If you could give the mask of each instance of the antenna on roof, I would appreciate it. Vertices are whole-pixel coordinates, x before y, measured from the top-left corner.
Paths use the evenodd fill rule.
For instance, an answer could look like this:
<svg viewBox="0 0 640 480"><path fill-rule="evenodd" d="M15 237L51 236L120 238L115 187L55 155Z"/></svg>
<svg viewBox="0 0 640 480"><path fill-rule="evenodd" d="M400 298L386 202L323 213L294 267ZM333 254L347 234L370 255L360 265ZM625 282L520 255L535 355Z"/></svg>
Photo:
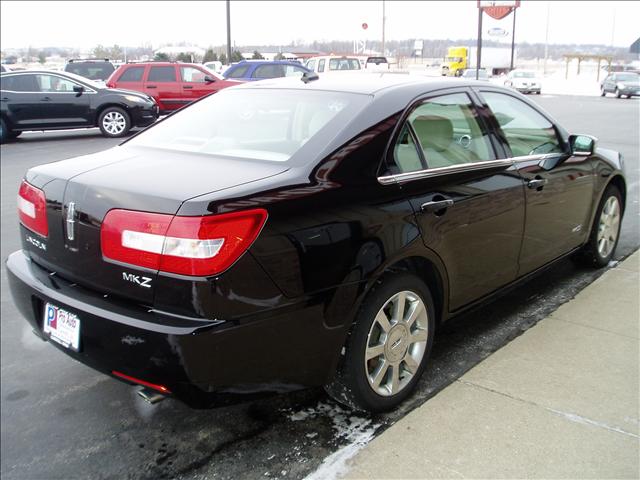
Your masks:
<svg viewBox="0 0 640 480"><path fill-rule="evenodd" d="M310 81L314 81L319 79L319 75L317 73L313 72L304 72L301 78L301 81L306 84L310 82Z"/></svg>

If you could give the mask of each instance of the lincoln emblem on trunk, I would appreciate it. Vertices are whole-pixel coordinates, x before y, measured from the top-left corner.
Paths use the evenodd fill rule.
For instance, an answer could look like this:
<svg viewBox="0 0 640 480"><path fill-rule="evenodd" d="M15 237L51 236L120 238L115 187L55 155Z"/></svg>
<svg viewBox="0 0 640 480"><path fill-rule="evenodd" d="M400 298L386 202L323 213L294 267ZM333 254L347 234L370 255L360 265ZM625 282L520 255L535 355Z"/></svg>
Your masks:
<svg viewBox="0 0 640 480"><path fill-rule="evenodd" d="M75 214L75 202L69 202L67 209L66 221L67 229L67 236L68 240L73 241L74 239L74 224L75 222L74 218Z"/></svg>

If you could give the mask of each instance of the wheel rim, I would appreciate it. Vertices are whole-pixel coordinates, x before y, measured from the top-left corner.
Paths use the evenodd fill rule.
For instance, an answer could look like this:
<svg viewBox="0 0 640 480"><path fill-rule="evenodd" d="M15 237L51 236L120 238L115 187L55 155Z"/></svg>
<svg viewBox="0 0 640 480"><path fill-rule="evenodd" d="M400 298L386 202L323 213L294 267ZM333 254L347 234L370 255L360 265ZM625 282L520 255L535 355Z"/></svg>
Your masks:
<svg viewBox="0 0 640 480"><path fill-rule="evenodd" d="M428 315L426 306L420 297L416 293L409 291L402 291L391 297L378 312L368 333L364 362L367 379L372 390L382 396L390 396L395 395L404 389L416 374L426 351L428 336Z"/></svg>
<svg viewBox="0 0 640 480"><path fill-rule="evenodd" d="M601 213L598 227L597 242L598 252L602 259L610 255L616 243L619 234L620 216L620 205L617 197L612 196L607 199L604 205Z"/></svg>
<svg viewBox="0 0 640 480"><path fill-rule="evenodd" d="M103 126L106 131L111 134L119 134L123 132L126 126L126 120L122 114L116 111L112 111L107 113L103 118L102 123Z"/></svg>

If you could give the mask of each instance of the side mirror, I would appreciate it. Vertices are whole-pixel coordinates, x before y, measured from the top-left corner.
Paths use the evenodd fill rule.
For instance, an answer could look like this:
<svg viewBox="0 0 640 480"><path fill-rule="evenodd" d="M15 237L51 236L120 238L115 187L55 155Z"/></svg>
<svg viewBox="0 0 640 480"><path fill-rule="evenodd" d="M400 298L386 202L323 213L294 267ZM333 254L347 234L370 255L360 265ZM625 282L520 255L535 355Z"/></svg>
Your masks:
<svg viewBox="0 0 640 480"><path fill-rule="evenodd" d="M78 85L74 85L73 87L73 91L76 92L77 96L76 94L77 97L81 96L84 91L85 90L83 86Z"/></svg>
<svg viewBox="0 0 640 480"><path fill-rule="evenodd" d="M215 82L215 79L212 77L208 75L205 75L204 78L204 82L207 83L211 83Z"/></svg>
<svg viewBox="0 0 640 480"><path fill-rule="evenodd" d="M595 151L595 147L597 140L595 137L588 135L569 135L569 143L571 154L575 156L589 156L593 155Z"/></svg>

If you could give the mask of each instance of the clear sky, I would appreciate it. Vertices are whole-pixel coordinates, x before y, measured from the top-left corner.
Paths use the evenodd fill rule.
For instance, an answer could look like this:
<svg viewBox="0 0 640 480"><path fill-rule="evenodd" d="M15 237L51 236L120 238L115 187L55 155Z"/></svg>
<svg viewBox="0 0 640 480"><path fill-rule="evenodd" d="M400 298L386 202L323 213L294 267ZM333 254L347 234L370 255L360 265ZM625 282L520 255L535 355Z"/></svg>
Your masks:
<svg viewBox="0 0 640 480"><path fill-rule="evenodd" d="M35 1L2 1L0 5L0 48L57 46L90 49L98 44L135 46L150 45L154 48L183 41L203 47L226 44L226 5L224 1ZM382 1L253 1L231 0L232 42L239 46L269 44L285 46L294 41L372 39L381 39ZM549 11L549 43L589 43L627 47L640 36L640 1L544 1L522 0L517 16L516 41L544 42ZM386 0L386 39L444 39L475 38L477 34L477 1L408 1ZM485 15L484 31L496 25L511 31L511 16L498 23ZM361 26L365 21L369 27L365 32Z"/></svg>

